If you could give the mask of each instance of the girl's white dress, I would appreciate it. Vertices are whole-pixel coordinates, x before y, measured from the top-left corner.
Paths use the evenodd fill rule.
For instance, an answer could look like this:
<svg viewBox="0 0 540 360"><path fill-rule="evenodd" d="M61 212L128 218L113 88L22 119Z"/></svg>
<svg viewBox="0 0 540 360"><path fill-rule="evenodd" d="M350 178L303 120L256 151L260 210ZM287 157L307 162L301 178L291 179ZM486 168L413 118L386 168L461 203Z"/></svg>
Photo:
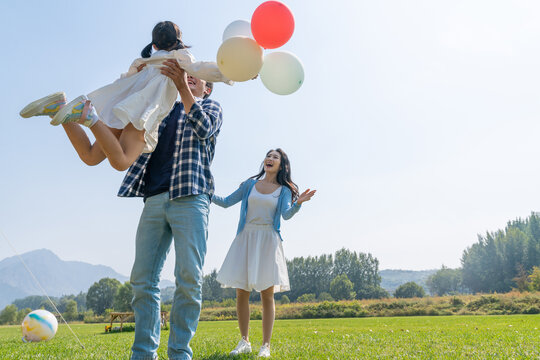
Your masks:
<svg viewBox="0 0 540 360"><path fill-rule="evenodd" d="M274 285L274 292L288 291L290 288L286 262L280 237L273 227L273 220L282 186L271 194L260 194L254 186L248 198L248 204L245 227L235 238L227 254L223 264L217 276L217 280L225 287L239 288L248 291L255 290L260 292Z"/></svg>
<svg viewBox="0 0 540 360"><path fill-rule="evenodd" d="M112 128L122 129L131 122L137 130L145 130L146 147L143 152L152 152L157 144L158 131L160 123L170 112L178 95L178 90L171 79L159 72L165 59L176 59L184 70L190 75L203 80L213 82L224 82L231 85L231 81L222 75L215 62L209 62L195 61L194 57L185 49L169 51L159 50L152 54L150 58L141 58L134 61L127 72L113 83L96 90L88 95L100 118L106 125ZM139 73L137 67L143 64L147 64Z"/></svg>

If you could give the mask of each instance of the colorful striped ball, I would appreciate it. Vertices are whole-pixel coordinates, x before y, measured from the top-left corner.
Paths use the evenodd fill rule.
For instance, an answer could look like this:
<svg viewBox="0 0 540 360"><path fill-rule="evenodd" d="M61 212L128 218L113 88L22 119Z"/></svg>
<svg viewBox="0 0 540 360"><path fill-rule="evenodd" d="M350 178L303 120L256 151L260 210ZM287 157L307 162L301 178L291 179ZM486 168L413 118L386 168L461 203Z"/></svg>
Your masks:
<svg viewBox="0 0 540 360"><path fill-rule="evenodd" d="M53 338L58 328L58 322L54 315L49 311L40 309L31 312L25 317L21 326L23 336L22 340L25 342L36 342L49 340Z"/></svg>

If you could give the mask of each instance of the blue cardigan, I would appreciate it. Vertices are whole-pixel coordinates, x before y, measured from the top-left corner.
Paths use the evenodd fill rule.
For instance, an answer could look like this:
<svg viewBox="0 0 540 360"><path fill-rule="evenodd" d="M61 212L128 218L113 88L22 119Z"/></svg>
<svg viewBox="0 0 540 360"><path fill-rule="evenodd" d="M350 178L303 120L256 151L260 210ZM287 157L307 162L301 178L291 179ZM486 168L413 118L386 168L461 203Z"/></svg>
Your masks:
<svg viewBox="0 0 540 360"><path fill-rule="evenodd" d="M249 179L240 184L237 190L225 198L213 195L211 201L220 207L227 208L241 201L240 219L238 226L237 235L243 230L246 220L249 195L257 180L253 179ZM295 214L298 212L301 206L297 203L291 204L292 198L291 191L286 186L282 186L282 190L279 197L276 212L274 218L273 225L275 230L279 235L282 241L280 230L280 220L281 216L286 220L290 219Z"/></svg>

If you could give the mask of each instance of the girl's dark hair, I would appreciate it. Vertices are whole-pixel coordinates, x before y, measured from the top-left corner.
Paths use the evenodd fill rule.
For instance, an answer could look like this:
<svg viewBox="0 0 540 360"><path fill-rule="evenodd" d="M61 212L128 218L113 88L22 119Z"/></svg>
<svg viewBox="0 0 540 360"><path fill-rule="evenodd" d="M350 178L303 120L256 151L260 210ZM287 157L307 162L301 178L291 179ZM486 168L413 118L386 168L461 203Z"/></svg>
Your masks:
<svg viewBox="0 0 540 360"><path fill-rule="evenodd" d="M156 46L158 50L165 50L169 51L187 48L191 47L186 45L181 41L182 34L178 26L170 21L163 21L156 24L152 32L152 42L145 47L141 52L141 56L144 58L150 58L152 51L152 45Z"/></svg>
<svg viewBox="0 0 540 360"><path fill-rule="evenodd" d="M288 157L282 149L278 148L269 150L266 155L267 156L273 151L280 153L281 157L280 164L280 168L277 175L277 182L281 185L287 187L291 191L292 197L292 202L296 201L299 195L298 186L292 181L291 176L291 170L290 163ZM258 174L249 178L258 180L265 174L264 167L264 160L260 171Z"/></svg>

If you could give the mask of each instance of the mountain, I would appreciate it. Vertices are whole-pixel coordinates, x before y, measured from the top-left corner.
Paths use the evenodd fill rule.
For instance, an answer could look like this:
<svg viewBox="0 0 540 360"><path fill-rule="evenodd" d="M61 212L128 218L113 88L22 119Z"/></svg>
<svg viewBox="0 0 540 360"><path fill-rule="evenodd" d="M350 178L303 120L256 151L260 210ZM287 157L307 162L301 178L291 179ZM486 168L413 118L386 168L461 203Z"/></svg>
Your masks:
<svg viewBox="0 0 540 360"><path fill-rule="evenodd" d="M429 289L427 288L426 281L429 276L433 274L439 270L422 270L418 271L410 270L392 270L382 270L378 272L381 277L381 287L388 291L391 294L401 285L412 281L423 287L427 294L429 294Z"/></svg>
<svg viewBox="0 0 540 360"><path fill-rule="evenodd" d="M41 249L28 252L21 255L24 262L37 279L49 296L59 296L86 292L93 283L104 277L115 278L122 282L128 281L128 277L118 273L110 267L102 265L94 265L77 261L63 261L51 251L46 249ZM14 300L31 295L44 295L41 290L24 266L19 258L14 256L0 261L0 310ZM160 287L175 285L172 281L165 280L160 283Z"/></svg>

